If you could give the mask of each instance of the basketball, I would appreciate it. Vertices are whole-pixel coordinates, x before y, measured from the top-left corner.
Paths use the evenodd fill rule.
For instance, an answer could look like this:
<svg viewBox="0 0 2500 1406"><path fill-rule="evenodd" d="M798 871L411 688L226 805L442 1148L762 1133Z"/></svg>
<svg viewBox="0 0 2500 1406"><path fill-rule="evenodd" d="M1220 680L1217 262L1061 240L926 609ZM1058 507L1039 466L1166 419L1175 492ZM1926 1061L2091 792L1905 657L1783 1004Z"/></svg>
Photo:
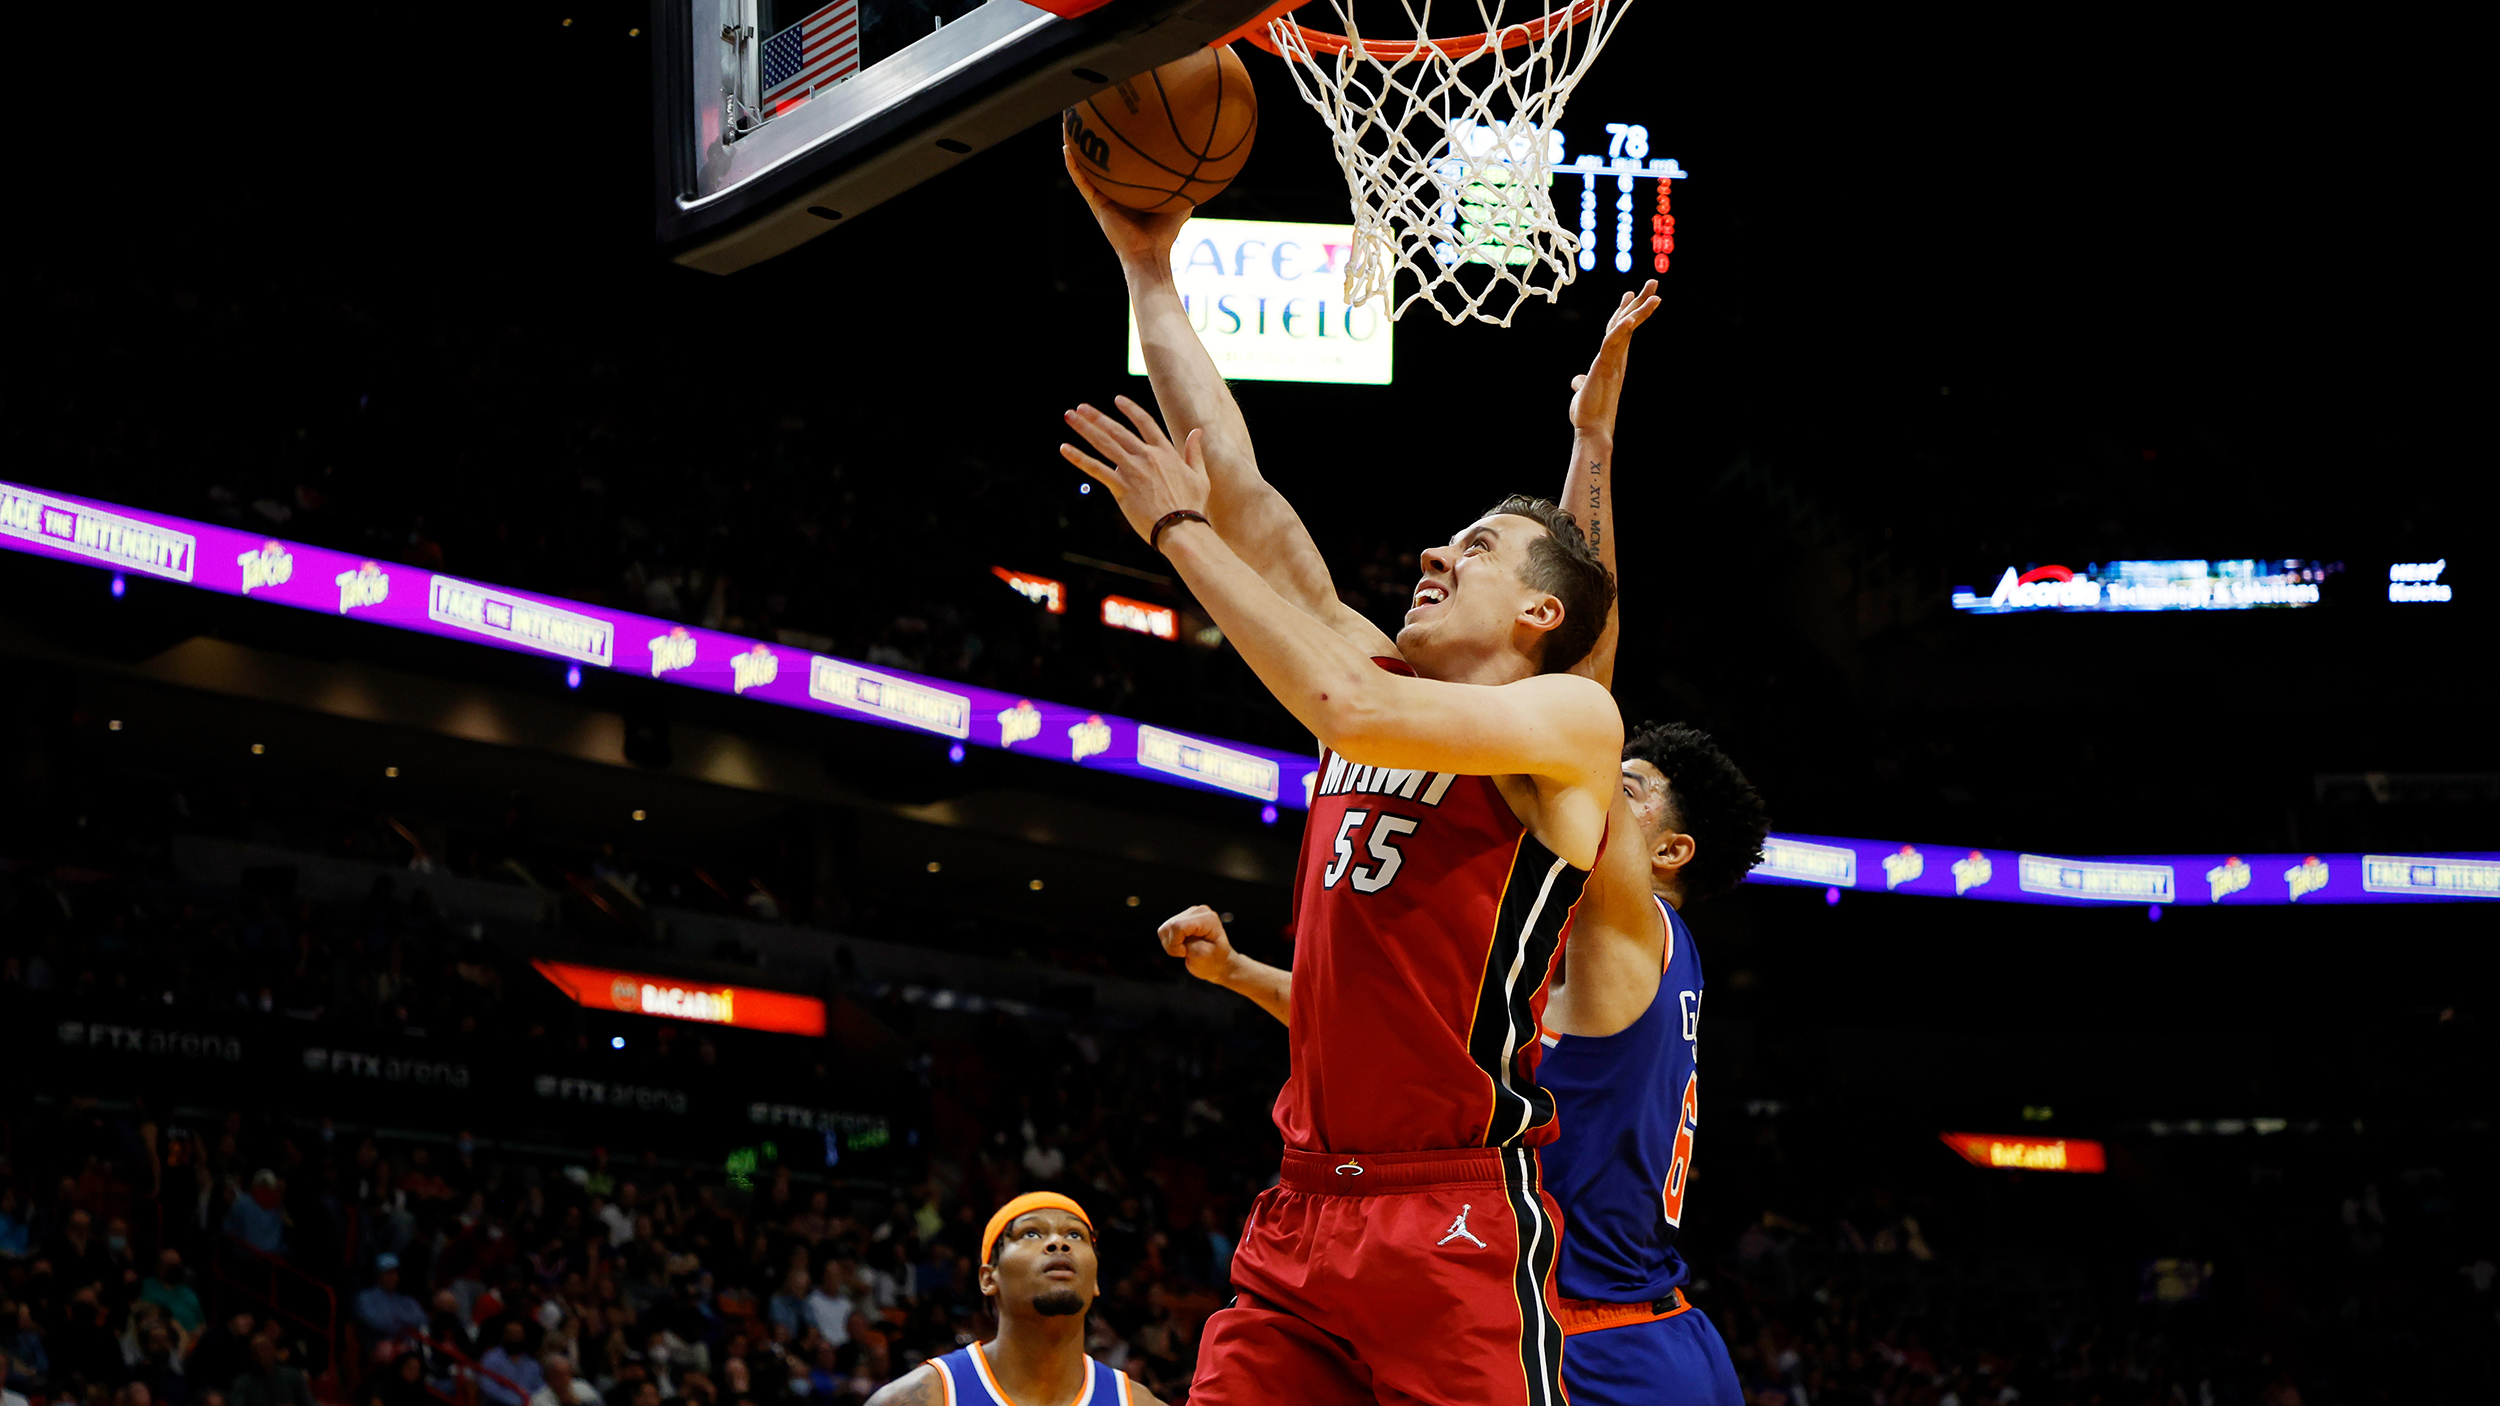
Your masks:
<svg viewBox="0 0 2500 1406"><path fill-rule="evenodd" d="M1203 50L1108 88L1064 114L1066 138L1088 175L1107 198L1133 209L1150 212L1206 204L1237 176L1249 155L1257 125L1257 102L1247 69L1229 47Z"/></svg>

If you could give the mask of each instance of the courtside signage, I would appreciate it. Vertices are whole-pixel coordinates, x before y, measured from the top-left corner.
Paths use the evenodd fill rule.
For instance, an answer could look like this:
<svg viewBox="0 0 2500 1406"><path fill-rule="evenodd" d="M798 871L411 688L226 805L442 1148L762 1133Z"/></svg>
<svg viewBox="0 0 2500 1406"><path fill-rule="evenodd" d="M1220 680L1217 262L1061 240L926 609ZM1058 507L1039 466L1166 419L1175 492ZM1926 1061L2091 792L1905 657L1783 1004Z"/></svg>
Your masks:
<svg viewBox="0 0 2500 1406"><path fill-rule="evenodd" d="M1373 305L1348 306L1344 293L1344 264L1353 244L1351 225L1192 218L1172 251L1173 268L1186 314L1219 371L1228 379L1390 385L1394 324ZM1132 309L1128 322L1128 372L1147 374L1140 333Z"/></svg>
<svg viewBox="0 0 2500 1406"><path fill-rule="evenodd" d="M2500 858L2422 857L2368 855L2360 857L2364 888L2373 894L2500 898Z"/></svg>
<svg viewBox="0 0 2500 1406"><path fill-rule="evenodd" d="M605 668L613 664L613 627L601 618L495 588L436 574L429 582L429 618L452 629L508 641L518 647L560 655Z"/></svg>
<svg viewBox="0 0 2500 1406"><path fill-rule="evenodd" d="M1774 834L1764 841L1765 861L1746 877L1752 883L1838 889L1873 886L1878 875L1887 893L1983 901L2085 905L2271 906L2426 901L2500 900L2500 854L2369 855L2325 852L2097 856L2069 857L1939 844Z"/></svg>
<svg viewBox="0 0 2500 1406"><path fill-rule="evenodd" d="M54 549L56 554L80 558L115 567L137 570L187 583L193 580L197 549L196 536L76 500L62 498L0 483L0 534Z"/></svg>
<svg viewBox="0 0 2500 1406"><path fill-rule="evenodd" d="M2024 853L2019 860L2019 883L2026 892L2069 898L2136 903L2165 903L2174 901L2175 871L2171 865L2062 859Z"/></svg>
<svg viewBox="0 0 2500 1406"><path fill-rule="evenodd" d="M1939 1135L1944 1143L1975 1166L2003 1170L2089 1173L2106 1172L2106 1153L2102 1143L2090 1139L2029 1137L1947 1132Z"/></svg>
<svg viewBox="0 0 2500 1406"><path fill-rule="evenodd" d="M0 548L182 582L194 588L568 661L582 670L609 669L676 685L1030 753L1166 784L1245 794L1242 773L1309 765L1306 757L1235 742L1224 747L1233 762L1185 766L1160 749L1152 766L1139 759L1136 721L1009 693L891 670L641 614L527 593L251 532L0 482ZM1064 587L1048 578L1015 571L1009 584L1047 610L1054 595L1065 609ZM1306 806L1298 789L1278 804Z"/></svg>
<svg viewBox="0 0 2500 1406"><path fill-rule="evenodd" d="M1057 580L1000 566L992 566L992 573L1019 594L1053 614L1063 614L1065 610L1065 586Z"/></svg>
<svg viewBox="0 0 2500 1406"><path fill-rule="evenodd" d="M629 612L529 595L259 534L0 482L0 548L87 565L146 572L206 590L511 650L553 655L679 685L1008 749L1163 783L1226 792L1307 810L1317 775L1309 754L1198 738L1128 719L987 688L912 675ZM1960 846L1775 833L1749 882L1855 889L1862 873L1898 894L2030 903L2335 904L2500 901L2500 852L2126 855L2070 859Z"/></svg>
<svg viewBox="0 0 2500 1406"><path fill-rule="evenodd" d="M1848 847L1789 838L1769 838L1763 845L1764 860L1753 872L1767 879L1839 887L1854 887L1857 881L1858 858L1854 850Z"/></svg>
<svg viewBox="0 0 2500 1406"><path fill-rule="evenodd" d="M1276 760L1230 746L1213 743L1149 725L1139 725L1138 755L1141 763L1149 768L1271 802L1278 799L1281 768Z"/></svg>
<svg viewBox="0 0 2500 1406"><path fill-rule="evenodd" d="M809 686L810 696L838 707L868 713L896 723L961 739L969 738L972 704L964 695L889 674L877 672L827 656L816 656L812 661Z"/></svg>
<svg viewBox="0 0 2500 1406"><path fill-rule="evenodd" d="M2076 569L2053 563L2020 568L2008 565L1988 592L1960 586L1952 595L1953 608L1971 614L2036 612L2126 612L2295 608L2319 604L2326 580L2342 571L2342 564L2298 559L2115 561Z"/></svg>
<svg viewBox="0 0 2500 1406"><path fill-rule="evenodd" d="M1117 595L1104 597L1101 606L1101 619L1103 624L1112 628L1149 635L1164 640L1176 640L1178 632L1177 612L1173 608L1140 601Z"/></svg>
<svg viewBox="0 0 2500 1406"><path fill-rule="evenodd" d="M797 1035L822 1036L826 1029L825 1005L821 999L751 987L689 983L678 978L542 960L531 965L581 1007Z"/></svg>

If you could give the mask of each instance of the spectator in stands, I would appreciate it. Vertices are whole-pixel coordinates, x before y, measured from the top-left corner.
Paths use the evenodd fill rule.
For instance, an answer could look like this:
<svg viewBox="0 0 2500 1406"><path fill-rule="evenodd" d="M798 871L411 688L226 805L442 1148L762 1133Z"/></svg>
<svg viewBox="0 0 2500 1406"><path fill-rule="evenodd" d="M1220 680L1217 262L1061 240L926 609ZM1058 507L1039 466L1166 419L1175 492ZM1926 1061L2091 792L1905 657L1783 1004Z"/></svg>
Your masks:
<svg viewBox="0 0 2500 1406"><path fill-rule="evenodd" d="M386 1360L411 1342L427 1326L426 1312L414 1298L400 1292L400 1262L398 1256L386 1253L375 1258L376 1282L359 1293L354 1303L354 1313L367 1332L377 1360Z"/></svg>
<svg viewBox="0 0 2500 1406"><path fill-rule="evenodd" d="M809 1315L809 1280L805 1267L792 1267L785 1277L781 1291L773 1296L768 1304L767 1319L776 1341L785 1344L794 1342L806 1332L812 1321Z"/></svg>
<svg viewBox="0 0 2500 1406"><path fill-rule="evenodd" d="M257 1325L254 1314L240 1310L224 1321L208 1327L195 1344L187 1366L188 1372L198 1381L213 1387L221 1383L229 1384L253 1367L252 1346Z"/></svg>
<svg viewBox="0 0 2500 1406"><path fill-rule="evenodd" d="M806 1306L811 1323L827 1344L838 1347L850 1340L850 1319L857 1306L850 1292L851 1273L848 1262L837 1259L826 1265L818 1288L807 1297Z"/></svg>
<svg viewBox="0 0 2500 1406"><path fill-rule="evenodd" d="M284 1185L273 1171L263 1168L253 1174L248 1193L235 1198L224 1222L223 1230L255 1251L266 1255L281 1256L285 1255L287 1222L284 1210Z"/></svg>
<svg viewBox="0 0 2500 1406"><path fill-rule="evenodd" d="M278 1341L263 1333L252 1337L250 1345L252 1367L234 1380L230 1393L233 1406L317 1406L304 1371L283 1361Z"/></svg>
<svg viewBox="0 0 2500 1406"><path fill-rule="evenodd" d="M116 1303L126 1303L140 1291L143 1277L140 1272L130 1243L128 1223L118 1216L107 1221L103 1245L105 1268L104 1282L107 1288L108 1299Z"/></svg>
<svg viewBox="0 0 2500 1406"><path fill-rule="evenodd" d="M528 1326L519 1316L505 1318L499 1341L480 1360L481 1369L479 1387L485 1398L502 1406L522 1406L544 1383L538 1362L527 1348Z"/></svg>
<svg viewBox="0 0 2500 1406"><path fill-rule="evenodd" d="M30 1254L32 1237L31 1217L15 1185L0 1183L0 1264L21 1262Z"/></svg>
<svg viewBox="0 0 2500 1406"><path fill-rule="evenodd" d="M58 1283L71 1290L86 1286L106 1284L113 1268L104 1247L92 1233L92 1219L84 1209L73 1209L68 1214L61 1232L44 1247L44 1257L50 1261Z"/></svg>
<svg viewBox="0 0 2500 1406"><path fill-rule="evenodd" d="M144 1386L158 1406L188 1406L192 1393L170 1329L162 1321L149 1324L140 1335L138 1359L130 1365L135 1383Z"/></svg>
<svg viewBox="0 0 2500 1406"><path fill-rule="evenodd" d="M463 1309L456 1291L449 1288L438 1289L431 1300L431 1314L428 1331L436 1339L465 1353L473 1353L476 1349L476 1329Z"/></svg>
<svg viewBox="0 0 2500 1406"><path fill-rule="evenodd" d="M635 1207L639 1191L633 1182L625 1182L618 1190L616 1199L601 1206L594 1197L595 1217L605 1225L610 1248L623 1248L635 1239Z"/></svg>
<svg viewBox="0 0 2500 1406"><path fill-rule="evenodd" d="M186 1344L193 1340L205 1325L205 1312L197 1293L190 1285L180 1252L168 1246L160 1252L156 1272L141 1284L140 1299L160 1305L178 1329Z"/></svg>
<svg viewBox="0 0 2500 1406"><path fill-rule="evenodd" d="M9 1306L5 1322L0 1324L0 1366L5 1366L5 1383L8 1388L25 1393L43 1393L50 1385L51 1364L42 1332L38 1329L32 1304L20 1303Z"/></svg>
<svg viewBox="0 0 2500 1406"><path fill-rule="evenodd" d="M57 1328L52 1332L50 1343L55 1373L62 1383L75 1387L106 1386L120 1380L125 1364L118 1339L109 1325L109 1311L96 1285L90 1283L76 1288L67 1301Z"/></svg>
<svg viewBox="0 0 2500 1406"><path fill-rule="evenodd" d="M529 1406L592 1406L601 1400L595 1388L575 1375L572 1359L566 1353L550 1352L540 1358L543 1384L530 1397Z"/></svg>
<svg viewBox="0 0 2500 1406"><path fill-rule="evenodd" d="M369 1378L364 1393L364 1406L437 1406L428 1389L423 1358L419 1353L409 1352L398 1356L386 1371Z"/></svg>

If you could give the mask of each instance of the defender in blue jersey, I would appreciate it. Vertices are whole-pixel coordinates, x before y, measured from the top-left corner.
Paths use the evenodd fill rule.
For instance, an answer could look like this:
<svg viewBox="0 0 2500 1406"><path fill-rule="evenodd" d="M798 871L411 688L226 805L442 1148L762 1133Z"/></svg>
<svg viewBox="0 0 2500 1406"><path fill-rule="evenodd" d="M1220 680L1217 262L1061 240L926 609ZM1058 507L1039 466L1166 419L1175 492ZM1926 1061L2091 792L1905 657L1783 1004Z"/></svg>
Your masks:
<svg viewBox="0 0 2500 1406"><path fill-rule="evenodd" d="M1672 724L1646 728L1627 741L1623 766L1624 798L1615 811L1608 852L1583 892L1547 1011L1540 1082L1557 1101L1559 1135L1541 1151L1544 1176L1566 1218L1556 1284L1566 1341L1563 1379L1578 1406L1639 1402L1673 1406L1741 1406L1742 1392L1717 1329L1681 1295L1689 1268L1676 1247L1693 1166L1698 1117L1697 1031L1704 988L1700 952L1678 910L1735 886L1758 860L1767 822L1760 798L1733 763L1702 732Z"/></svg>
<svg viewBox="0 0 2500 1406"><path fill-rule="evenodd" d="M1022 1195L998 1210L985 1229L978 1285L992 1301L999 1330L994 1338L926 1362L873 1394L866 1406L1163 1406L1153 1393L1083 1352L1087 1315L1099 1293L1094 1231L1083 1209L1069 1197L1047 1192Z"/></svg>

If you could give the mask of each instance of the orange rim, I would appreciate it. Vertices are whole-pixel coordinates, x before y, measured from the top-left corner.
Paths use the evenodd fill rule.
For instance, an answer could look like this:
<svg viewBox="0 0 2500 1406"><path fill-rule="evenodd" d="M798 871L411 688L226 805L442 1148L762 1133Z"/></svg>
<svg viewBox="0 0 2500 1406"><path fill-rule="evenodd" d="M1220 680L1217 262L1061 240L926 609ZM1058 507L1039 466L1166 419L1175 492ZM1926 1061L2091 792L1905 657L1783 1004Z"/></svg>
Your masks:
<svg viewBox="0 0 2500 1406"><path fill-rule="evenodd" d="M1450 59L1464 60L1491 48L1510 48L1526 42L1541 40L1556 28L1569 28L1593 14L1605 0L1576 0L1568 7L1547 12L1536 19L1497 30L1449 39L1420 38L1409 42L1364 40L1359 43L1344 35L1315 30L1286 18L1276 21L1293 29L1312 53L1336 55L1358 46L1366 56L1385 65L1406 62L1437 52ZM1264 27L1245 35L1253 45L1282 58L1282 51Z"/></svg>

